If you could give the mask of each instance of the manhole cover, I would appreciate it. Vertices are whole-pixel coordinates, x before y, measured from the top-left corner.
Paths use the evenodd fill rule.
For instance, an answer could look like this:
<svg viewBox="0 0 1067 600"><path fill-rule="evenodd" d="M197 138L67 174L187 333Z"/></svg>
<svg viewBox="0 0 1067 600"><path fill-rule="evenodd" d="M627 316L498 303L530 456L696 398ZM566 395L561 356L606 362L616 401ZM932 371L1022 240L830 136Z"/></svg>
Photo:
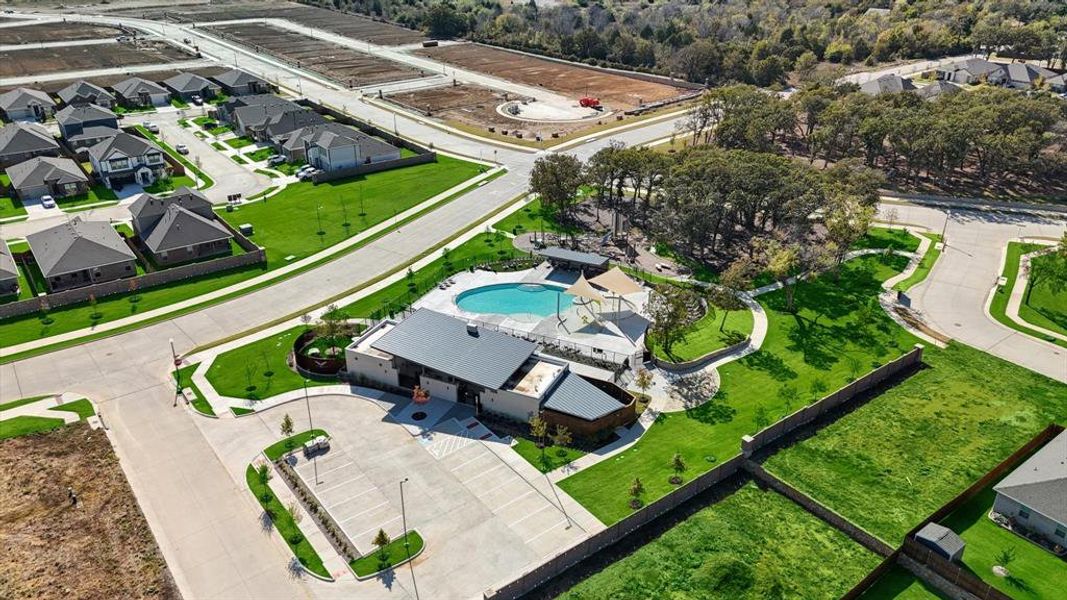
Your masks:
<svg viewBox="0 0 1067 600"><path fill-rule="evenodd" d="M419 421L423 420L427 417L427 413L423 411L417 411L412 414L412 419L415 421Z"/></svg>

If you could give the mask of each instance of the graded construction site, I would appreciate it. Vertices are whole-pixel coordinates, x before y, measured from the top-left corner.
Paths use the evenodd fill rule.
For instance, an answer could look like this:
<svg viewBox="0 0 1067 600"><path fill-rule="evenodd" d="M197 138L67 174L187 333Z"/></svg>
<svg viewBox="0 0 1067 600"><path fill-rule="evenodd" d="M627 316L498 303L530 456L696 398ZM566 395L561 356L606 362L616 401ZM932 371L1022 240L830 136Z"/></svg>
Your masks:
<svg viewBox="0 0 1067 600"><path fill-rule="evenodd" d="M381 45L401 45L418 43L426 38L422 33L395 25L376 21L369 18L349 13L286 2L258 2L254 3L208 4L196 6L179 6L172 8L131 8L115 13L152 19L188 23L201 23L245 19L275 18L331 32L355 39Z"/></svg>
<svg viewBox="0 0 1067 600"><path fill-rule="evenodd" d="M0 52L0 78L24 76L28 74L41 75L63 72L158 64L162 65L196 58L173 45L160 41L139 41L135 43L115 43L102 47L98 45L39 48L30 48Z"/></svg>
<svg viewBox="0 0 1067 600"><path fill-rule="evenodd" d="M315 72L349 87L359 87L418 78L427 74L415 68L368 54L340 45L262 23L245 23L204 28L209 32L253 49L258 53L268 53L297 67Z"/></svg>
<svg viewBox="0 0 1067 600"><path fill-rule="evenodd" d="M119 28L93 24L70 22L63 22L37 23L29 21L24 25L5 27L0 31L0 36L3 45L31 44L62 41L75 41L114 38L125 33Z"/></svg>

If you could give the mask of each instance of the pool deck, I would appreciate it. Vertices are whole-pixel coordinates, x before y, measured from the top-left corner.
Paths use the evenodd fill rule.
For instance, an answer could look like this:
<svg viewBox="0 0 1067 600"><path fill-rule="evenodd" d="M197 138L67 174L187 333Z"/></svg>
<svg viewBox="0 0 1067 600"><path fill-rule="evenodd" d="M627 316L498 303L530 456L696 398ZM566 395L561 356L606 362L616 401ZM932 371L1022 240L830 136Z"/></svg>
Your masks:
<svg viewBox="0 0 1067 600"><path fill-rule="evenodd" d="M463 272L452 277L453 284L443 289L437 288L426 294L414 304L414 308L427 308L467 320L476 321L502 331L542 341L550 340L558 345L578 350L587 355L618 363L628 358L631 365L638 364L644 347L644 334L649 322L642 315L648 300L648 291L629 295L620 301L611 296L603 307L603 313L595 303L583 304L581 299L562 311L562 323L553 315L541 318L530 315L507 315L488 313L473 313L460 309L454 301L461 293L484 286L507 283L542 284L567 287L578 279L578 272L555 270L544 263L534 268L522 271L499 273L487 271Z"/></svg>

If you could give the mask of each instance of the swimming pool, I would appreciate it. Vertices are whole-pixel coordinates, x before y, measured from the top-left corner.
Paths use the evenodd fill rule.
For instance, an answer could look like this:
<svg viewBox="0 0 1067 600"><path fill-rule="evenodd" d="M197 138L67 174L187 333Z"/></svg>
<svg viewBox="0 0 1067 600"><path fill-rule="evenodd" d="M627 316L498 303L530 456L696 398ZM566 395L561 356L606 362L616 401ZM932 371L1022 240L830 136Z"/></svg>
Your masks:
<svg viewBox="0 0 1067 600"><path fill-rule="evenodd" d="M573 304L574 296L564 293L565 288L540 284L516 283L505 283L479 287L460 293L454 301L460 309L474 313L487 313L507 315L528 315L544 318L556 313L558 297L560 311L565 310Z"/></svg>

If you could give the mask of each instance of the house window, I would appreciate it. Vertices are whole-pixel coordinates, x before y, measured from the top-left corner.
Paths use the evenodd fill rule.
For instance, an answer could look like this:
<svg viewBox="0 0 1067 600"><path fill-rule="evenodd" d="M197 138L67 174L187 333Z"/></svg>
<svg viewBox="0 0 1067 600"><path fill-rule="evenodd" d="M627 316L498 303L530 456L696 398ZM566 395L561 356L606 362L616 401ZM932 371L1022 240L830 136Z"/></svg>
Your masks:
<svg viewBox="0 0 1067 600"><path fill-rule="evenodd" d="M159 164L162 160L162 155L158 153L152 153L147 155L147 164Z"/></svg>
<svg viewBox="0 0 1067 600"><path fill-rule="evenodd" d="M1061 539L1067 538L1067 531L1061 526L1057 526L1054 532L1055 536Z"/></svg>
<svg viewBox="0 0 1067 600"><path fill-rule="evenodd" d="M129 168L130 164L128 158L119 158L115 159L112 159L107 162L109 170L123 170Z"/></svg>
<svg viewBox="0 0 1067 600"><path fill-rule="evenodd" d="M1018 512L1018 516L1022 519L1028 519L1030 515L1030 511L1025 507L1020 507L1019 511Z"/></svg>

